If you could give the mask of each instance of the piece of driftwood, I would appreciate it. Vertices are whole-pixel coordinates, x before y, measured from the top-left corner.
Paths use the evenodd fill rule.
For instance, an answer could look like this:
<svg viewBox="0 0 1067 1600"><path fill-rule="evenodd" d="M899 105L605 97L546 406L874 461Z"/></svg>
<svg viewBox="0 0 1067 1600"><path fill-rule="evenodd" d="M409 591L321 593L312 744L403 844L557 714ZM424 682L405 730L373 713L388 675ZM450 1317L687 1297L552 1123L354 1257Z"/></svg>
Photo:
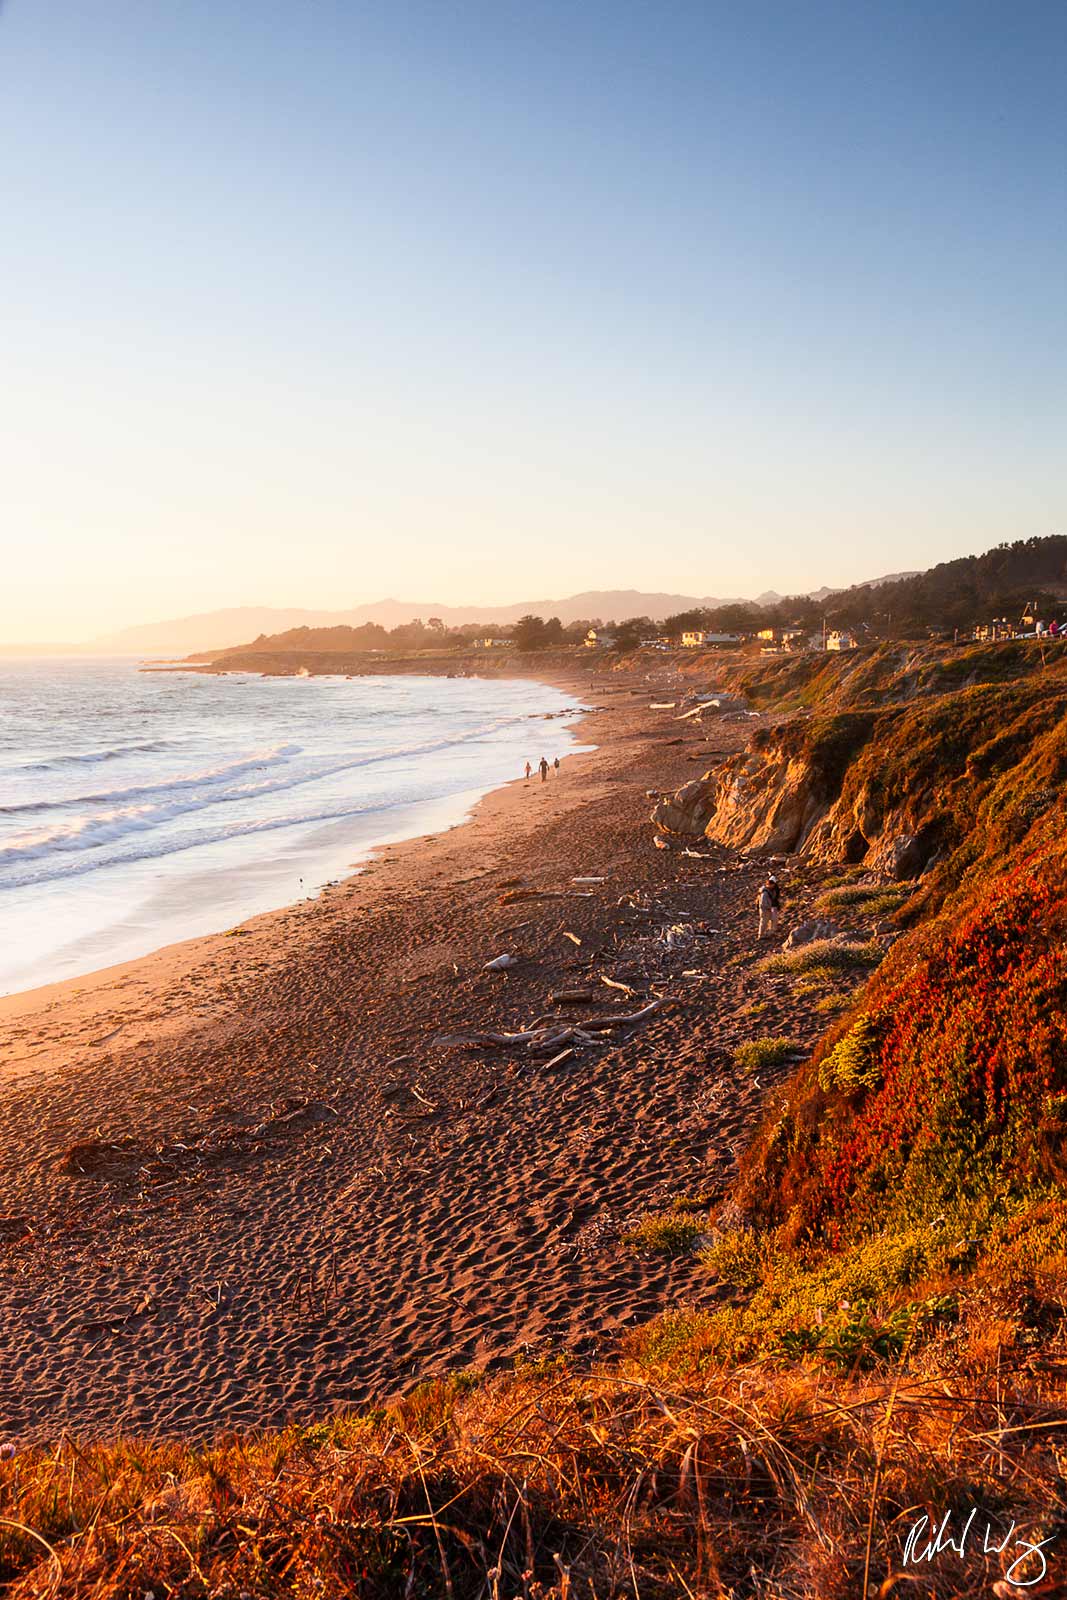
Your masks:
<svg viewBox="0 0 1067 1600"><path fill-rule="evenodd" d="M599 980L608 987L622 992L628 996L633 997L636 995L636 991L631 986L608 977L602 974Z"/></svg>
<svg viewBox="0 0 1067 1600"><path fill-rule="evenodd" d="M619 1027L632 1025L644 1020L662 1009L662 1000L655 999L635 1012L623 1015L610 1014L582 1020L578 1025L582 1030L609 1030Z"/></svg>
<svg viewBox="0 0 1067 1600"><path fill-rule="evenodd" d="M575 989L563 989L550 994L550 1002L558 1005L563 1004L588 1003L592 998L592 992L588 989L573 988Z"/></svg>
<svg viewBox="0 0 1067 1600"><path fill-rule="evenodd" d="M558 1049L561 1045L568 1044L578 1036L579 1030L569 1027L561 1029L545 1029L541 1038L530 1043L527 1047L531 1053L540 1054L548 1054Z"/></svg>
<svg viewBox="0 0 1067 1600"><path fill-rule="evenodd" d="M557 889L518 888L505 892L497 897L497 904L506 905L535 898L563 898L569 891Z"/></svg>
<svg viewBox="0 0 1067 1600"><path fill-rule="evenodd" d="M561 930L563 937L574 943L574 945L580 947L582 943L581 938L569 930Z"/></svg>
<svg viewBox="0 0 1067 1600"><path fill-rule="evenodd" d="M509 1046L527 1043L538 1036L540 1030L524 1030L512 1033L492 1032L474 1030L459 1034L441 1034L434 1037L432 1043L439 1046L456 1045L492 1045Z"/></svg>

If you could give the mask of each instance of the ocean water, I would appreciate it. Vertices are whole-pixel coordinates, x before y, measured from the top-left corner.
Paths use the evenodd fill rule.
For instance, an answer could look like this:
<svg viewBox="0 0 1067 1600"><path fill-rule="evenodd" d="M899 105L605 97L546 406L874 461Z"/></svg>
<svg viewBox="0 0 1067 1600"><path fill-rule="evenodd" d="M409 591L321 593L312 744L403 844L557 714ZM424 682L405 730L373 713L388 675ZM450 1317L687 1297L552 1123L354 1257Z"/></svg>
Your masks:
<svg viewBox="0 0 1067 1600"><path fill-rule="evenodd" d="M447 828L463 820L477 797L520 774L525 764L580 748L570 728L581 709L561 691L533 682L422 677L290 678L141 671L136 660L0 662L0 995L76 976L189 937L223 930L252 915L299 900L348 872L376 845Z"/></svg>

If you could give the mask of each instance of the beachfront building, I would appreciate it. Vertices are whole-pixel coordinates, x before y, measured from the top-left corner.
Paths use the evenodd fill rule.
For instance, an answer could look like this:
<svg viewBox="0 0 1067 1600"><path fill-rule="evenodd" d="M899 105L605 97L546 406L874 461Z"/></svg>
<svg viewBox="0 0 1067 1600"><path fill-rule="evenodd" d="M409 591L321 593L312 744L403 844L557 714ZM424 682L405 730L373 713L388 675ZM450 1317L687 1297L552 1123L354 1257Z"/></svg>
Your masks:
<svg viewBox="0 0 1067 1600"><path fill-rule="evenodd" d="M682 648L699 648L730 644L740 644L742 635L732 632L713 632L705 630L691 630L683 632L681 639Z"/></svg>
<svg viewBox="0 0 1067 1600"><path fill-rule="evenodd" d="M614 636L590 627L583 642L586 648L611 648L615 642Z"/></svg>
<svg viewBox="0 0 1067 1600"><path fill-rule="evenodd" d="M786 651L793 651L805 648L807 635L802 628L772 628L761 629L756 636L761 645L761 653L770 654Z"/></svg>
<svg viewBox="0 0 1067 1600"><path fill-rule="evenodd" d="M847 631L832 630L825 635L825 650L830 651L845 651L857 648L858 642L853 634Z"/></svg>

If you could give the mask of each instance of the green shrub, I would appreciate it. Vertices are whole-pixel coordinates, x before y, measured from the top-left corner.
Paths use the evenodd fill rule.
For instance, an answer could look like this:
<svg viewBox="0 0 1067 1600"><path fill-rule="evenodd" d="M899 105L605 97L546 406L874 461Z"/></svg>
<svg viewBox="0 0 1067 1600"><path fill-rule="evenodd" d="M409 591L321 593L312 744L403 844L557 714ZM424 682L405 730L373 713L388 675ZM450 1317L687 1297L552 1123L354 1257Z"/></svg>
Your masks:
<svg viewBox="0 0 1067 1600"><path fill-rule="evenodd" d="M882 958L882 948L875 942L862 943L835 939L822 939L813 941L794 950L776 952L759 963L758 970L769 973L833 972L875 967Z"/></svg>
<svg viewBox="0 0 1067 1600"><path fill-rule="evenodd" d="M741 1229L724 1234L699 1254L701 1262L718 1276L746 1293L755 1289L761 1280L764 1257L764 1247L755 1232Z"/></svg>
<svg viewBox="0 0 1067 1600"><path fill-rule="evenodd" d="M858 1089L869 1089L877 1087L882 1077L880 1050L882 1039L882 1028L870 1015L862 1015L835 1045L819 1065L818 1074L820 1085L826 1093L836 1090L848 1093Z"/></svg>
<svg viewBox="0 0 1067 1600"><path fill-rule="evenodd" d="M662 1253L672 1256L684 1255L692 1249L702 1230L701 1226L689 1217L675 1213L651 1214L641 1219L623 1238L623 1243L635 1250Z"/></svg>
<svg viewBox="0 0 1067 1600"><path fill-rule="evenodd" d="M902 908L912 896L912 889L887 889L877 895L867 903L864 909L868 914L877 917L889 916Z"/></svg>
<svg viewBox="0 0 1067 1600"><path fill-rule="evenodd" d="M777 1065L798 1051L798 1046L794 1040L787 1038L777 1038L769 1036L745 1042L734 1051L734 1064L745 1071L755 1071Z"/></svg>
<svg viewBox="0 0 1067 1600"><path fill-rule="evenodd" d="M902 886L860 884L850 884L828 890L815 902L815 911L825 913L831 913L842 910L854 910L862 914L880 916L889 914L898 909L910 897L911 888Z"/></svg>
<svg viewBox="0 0 1067 1600"><path fill-rule="evenodd" d="M930 1325L951 1319L956 1310L955 1296L939 1295L899 1307L884 1317L874 1315L865 1307L848 1308L842 1315L811 1325L782 1330L777 1339L781 1350L792 1357L817 1352L844 1369L869 1367L879 1361L899 1358L907 1347Z"/></svg>
<svg viewBox="0 0 1067 1600"><path fill-rule="evenodd" d="M860 883L850 883L831 888L820 896L816 904L816 910L827 911L862 904L880 892L876 886Z"/></svg>

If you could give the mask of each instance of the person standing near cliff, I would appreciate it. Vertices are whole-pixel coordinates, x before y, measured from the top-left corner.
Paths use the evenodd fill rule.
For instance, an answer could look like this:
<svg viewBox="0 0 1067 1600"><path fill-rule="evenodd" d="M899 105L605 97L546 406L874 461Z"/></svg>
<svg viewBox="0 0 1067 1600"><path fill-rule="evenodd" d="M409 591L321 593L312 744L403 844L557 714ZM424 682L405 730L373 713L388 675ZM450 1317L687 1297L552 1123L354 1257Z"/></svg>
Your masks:
<svg viewBox="0 0 1067 1600"><path fill-rule="evenodd" d="M772 935L778 932L780 907L780 888L776 876L771 874L758 890L756 902L759 916L758 939L762 939L767 933Z"/></svg>
<svg viewBox="0 0 1067 1600"><path fill-rule="evenodd" d="M525 781L528 782L532 773L531 763L528 760L525 765Z"/></svg>
<svg viewBox="0 0 1067 1600"><path fill-rule="evenodd" d="M547 780L549 769L549 765L546 758L543 755L539 763L539 767L542 784Z"/></svg>
<svg viewBox="0 0 1067 1600"><path fill-rule="evenodd" d="M560 761L558 756L556 756L553 761L553 765L556 776L558 777L560 770Z"/></svg>

